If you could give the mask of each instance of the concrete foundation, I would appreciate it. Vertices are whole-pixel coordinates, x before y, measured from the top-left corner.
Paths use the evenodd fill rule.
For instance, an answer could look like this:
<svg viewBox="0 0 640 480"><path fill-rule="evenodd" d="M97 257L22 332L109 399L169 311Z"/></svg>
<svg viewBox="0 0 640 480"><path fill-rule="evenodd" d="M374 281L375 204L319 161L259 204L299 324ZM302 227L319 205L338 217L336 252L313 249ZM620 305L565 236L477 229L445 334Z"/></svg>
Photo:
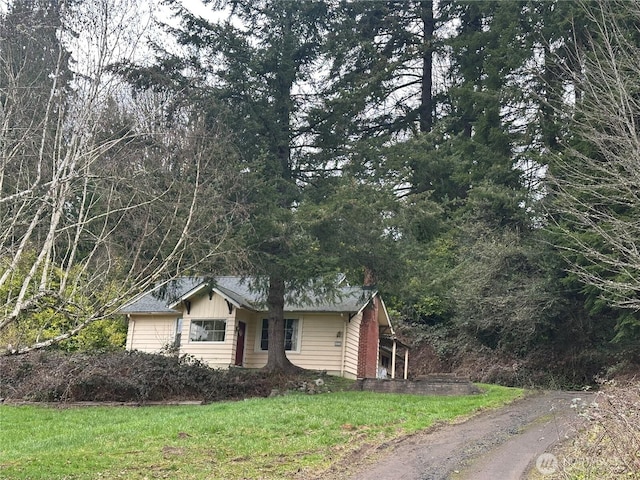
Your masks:
<svg viewBox="0 0 640 480"><path fill-rule="evenodd" d="M468 379L460 377L444 375L431 375L412 380L390 379L375 379L371 378L359 379L356 384L355 389L365 391L369 391L383 393L398 393L422 395L441 395L445 396L460 395L469 395L481 393L480 389L473 384Z"/></svg>

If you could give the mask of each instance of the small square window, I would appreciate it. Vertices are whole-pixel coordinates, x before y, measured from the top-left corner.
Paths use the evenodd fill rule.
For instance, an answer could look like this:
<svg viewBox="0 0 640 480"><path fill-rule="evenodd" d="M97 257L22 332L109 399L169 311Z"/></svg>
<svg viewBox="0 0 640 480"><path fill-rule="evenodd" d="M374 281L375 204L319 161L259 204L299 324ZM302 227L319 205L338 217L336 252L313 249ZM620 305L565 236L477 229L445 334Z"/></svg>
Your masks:
<svg viewBox="0 0 640 480"><path fill-rule="evenodd" d="M225 342L226 320L191 320L189 339L192 342Z"/></svg>

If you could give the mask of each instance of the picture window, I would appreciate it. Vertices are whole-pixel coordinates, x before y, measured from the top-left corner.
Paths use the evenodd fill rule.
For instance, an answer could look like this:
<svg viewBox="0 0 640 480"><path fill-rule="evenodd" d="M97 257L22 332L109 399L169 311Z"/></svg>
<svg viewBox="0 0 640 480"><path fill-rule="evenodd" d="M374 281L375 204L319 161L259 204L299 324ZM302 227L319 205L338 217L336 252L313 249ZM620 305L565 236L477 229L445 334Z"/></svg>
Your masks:
<svg viewBox="0 0 640 480"><path fill-rule="evenodd" d="M225 342L226 324L226 320L191 320L189 339L192 342Z"/></svg>

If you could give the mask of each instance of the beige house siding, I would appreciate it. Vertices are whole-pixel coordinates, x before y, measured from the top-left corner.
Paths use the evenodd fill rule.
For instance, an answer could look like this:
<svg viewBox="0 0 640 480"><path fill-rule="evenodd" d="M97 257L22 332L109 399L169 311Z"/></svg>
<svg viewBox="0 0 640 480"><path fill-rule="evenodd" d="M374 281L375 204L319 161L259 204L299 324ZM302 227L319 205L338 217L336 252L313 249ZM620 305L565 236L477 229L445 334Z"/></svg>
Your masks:
<svg viewBox="0 0 640 480"><path fill-rule="evenodd" d="M191 318L224 319L234 316L235 307L230 315L227 303L224 298L215 293L214 293L209 300L209 293L203 293L195 298L191 299L191 307L188 313L184 309L184 318Z"/></svg>
<svg viewBox="0 0 640 480"><path fill-rule="evenodd" d="M242 321L246 323L245 349L244 352L244 366L248 368L261 368L266 364L267 358L267 353L256 350L256 332L258 332L258 325L261 325L262 316L259 316L246 311L239 311L237 317L238 321Z"/></svg>
<svg viewBox="0 0 640 480"><path fill-rule="evenodd" d="M233 364L235 358L236 336L235 307L230 314L226 300L214 293L210 300L208 292L192 299L189 311L183 309L183 327L180 353L190 355L214 368L227 368ZM222 320L226 321L225 340L221 342L209 342L191 341L189 334L192 320Z"/></svg>
<svg viewBox="0 0 640 480"><path fill-rule="evenodd" d="M335 374L339 374L341 370L343 318L338 314L331 315L325 314L306 314L300 317L302 324L300 352L288 352L288 358L296 365L308 369L325 371Z"/></svg>
<svg viewBox="0 0 640 480"><path fill-rule="evenodd" d="M129 320L126 345L128 350L137 350L150 353L156 353L162 350L162 348L170 344L174 341L177 315L163 314L159 315L132 315Z"/></svg>
<svg viewBox="0 0 640 480"><path fill-rule="evenodd" d="M345 322L349 317L345 314L316 314L310 313L300 314L285 312L285 318L297 318L299 322L300 347L298 351L288 351L287 356L292 363L305 369L320 370L326 370L329 374L339 375L342 370L342 359L347 349L343 347L343 337L350 337L344 334ZM261 368L267 363L267 352L260 350L259 341L263 315L255 315L250 318L245 317L241 320L247 322L247 331L245 351L245 366L249 368ZM355 378L355 369L352 374Z"/></svg>
<svg viewBox="0 0 640 480"><path fill-rule="evenodd" d="M348 323L348 327L346 333L345 359L344 372L344 376L353 379L357 378L360 331L360 326L362 318L362 313L357 314Z"/></svg>

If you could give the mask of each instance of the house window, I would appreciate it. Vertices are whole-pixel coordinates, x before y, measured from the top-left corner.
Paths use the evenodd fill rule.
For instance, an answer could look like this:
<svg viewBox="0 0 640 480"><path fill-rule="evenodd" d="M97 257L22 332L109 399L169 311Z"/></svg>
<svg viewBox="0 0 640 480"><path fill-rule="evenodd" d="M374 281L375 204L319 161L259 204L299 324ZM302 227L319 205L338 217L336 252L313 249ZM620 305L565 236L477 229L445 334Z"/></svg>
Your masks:
<svg viewBox="0 0 640 480"><path fill-rule="evenodd" d="M174 339L174 347L178 349L181 345L181 336L183 320L182 318L177 318L176 323L176 327Z"/></svg>
<svg viewBox="0 0 640 480"><path fill-rule="evenodd" d="M285 351L299 351L299 319L285 319ZM262 319L262 325L260 341L260 349L265 351L268 350L268 319Z"/></svg>
<svg viewBox="0 0 640 480"><path fill-rule="evenodd" d="M191 320L189 339L192 342L224 342L226 329L226 320Z"/></svg>

